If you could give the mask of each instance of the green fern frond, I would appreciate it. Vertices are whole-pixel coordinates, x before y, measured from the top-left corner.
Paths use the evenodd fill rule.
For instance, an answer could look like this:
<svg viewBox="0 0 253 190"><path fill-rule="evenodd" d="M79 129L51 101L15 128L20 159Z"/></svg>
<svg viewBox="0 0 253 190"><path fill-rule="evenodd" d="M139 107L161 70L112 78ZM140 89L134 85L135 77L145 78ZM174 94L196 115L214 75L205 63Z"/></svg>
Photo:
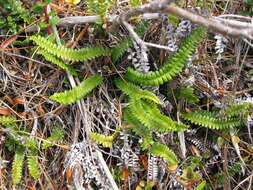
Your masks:
<svg viewBox="0 0 253 190"><path fill-rule="evenodd" d="M88 12L96 14L100 16L100 21L97 23L101 24L103 20L107 17L108 11L114 4L115 0L86 0L87 10Z"/></svg>
<svg viewBox="0 0 253 190"><path fill-rule="evenodd" d="M47 61L51 62L56 65L65 70L70 72L73 76L78 76L78 74L74 68L70 65L66 64L62 61L51 54L45 51L40 50L40 51L37 52L37 54L39 54L43 56Z"/></svg>
<svg viewBox="0 0 253 190"><path fill-rule="evenodd" d="M119 42L116 46L112 48L111 54L113 63L117 63L116 62L129 48L133 43L132 42L131 38L129 37L125 37L124 39Z"/></svg>
<svg viewBox="0 0 253 190"><path fill-rule="evenodd" d="M30 155L27 158L27 162L30 175L35 179L39 179L41 171L40 173L40 171L38 163L38 156Z"/></svg>
<svg viewBox="0 0 253 190"><path fill-rule="evenodd" d="M12 180L14 185L18 184L20 182L22 175L22 171L25 155L24 149L18 148L15 153L14 159L12 165Z"/></svg>
<svg viewBox="0 0 253 190"><path fill-rule="evenodd" d="M182 123L176 122L167 116L161 114L159 109L157 108L155 104L145 102L145 101L133 99L131 101L130 107L129 107L132 113L132 117L134 115L135 118L145 126L155 131L159 131L163 132L168 131L181 131L187 129L188 127Z"/></svg>
<svg viewBox="0 0 253 190"><path fill-rule="evenodd" d="M55 93L54 95L50 96L51 99L56 101L60 103L67 104L71 104L84 97L90 92L97 86L102 82L103 78L99 75L96 74L82 81L79 85L75 87L71 90L66 91L59 93Z"/></svg>
<svg viewBox="0 0 253 190"><path fill-rule="evenodd" d="M181 88L178 94L177 93L178 100L182 100L186 101L190 104L194 104L198 102L199 102L199 100L194 94L194 89L192 88Z"/></svg>
<svg viewBox="0 0 253 190"><path fill-rule="evenodd" d="M226 116L231 118L232 117L237 116L241 116L239 115L244 116L246 114L248 114L249 109L251 105L250 103L245 103L243 104L237 105L233 105L225 109L225 114Z"/></svg>
<svg viewBox="0 0 253 190"><path fill-rule="evenodd" d="M100 144L105 147L112 147L112 144L114 139L118 137L117 136L120 134L117 132L116 132L112 135L108 136L101 134L93 132L90 132L89 135L90 138L97 143Z"/></svg>
<svg viewBox="0 0 253 190"><path fill-rule="evenodd" d="M130 0L130 4L132 7L139 6L143 3L142 2L141 0Z"/></svg>
<svg viewBox="0 0 253 190"><path fill-rule="evenodd" d="M9 127L13 125L16 120L16 118L15 117L7 116L0 116L0 124L4 125L5 127Z"/></svg>
<svg viewBox="0 0 253 190"><path fill-rule="evenodd" d="M155 142L150 149L149 152L150 153L161 157L168 162L172 164L177 164L178 162L177 155L176 157L175 153L166 146L162 144Z"/></svg>
<svg viewBox="0 0 253 190"><path fill-rule="evenodd" d="M130 124L134 126L130 129L137 135L146 137L149 136L150 136L151 132L150 129L145 126L132 115L131 110L129 108L125 108L123 111L124 115L125 124Z"/></svg>
<svg viewBox="0 0 253 190"><path fill-rule="evenodd" d="M52 131L52 132L51 136L46 139L48 141L52 141L56 142L60 139L64 137L64 133L63 129L59 127L55 127ZM45 141L44 143L43 141L42 149L45 149L53 145L54 144Z"/></svg>
<svg viewBox="0 0 253 190"><path fill-rule="evenodd" d="M132 82L140 84L149 85L154 85L152 86L164 84L166 82L170 80L175 76L182 71L183 68L187 61L195 51L198 45L201 41L205 32L205 30L203 27L199 27L190 34L185 41L184 41L179 49L172 58L171 58L165 63L163 67L156 71L148 73L149 74L143 74L132 68L128 68L126 74L126 79Z"/></svg>
<svg viewBox="0 0 253 190"><path fill-rule="evenodd" d="M41 36L31 36L30 39L31 40L35 42L38 46L55 56L62 59L72 61L85 61L96 58L96 57L110 55L110 50L109 52L108 48L100 46L94 46L80 49L76 50L69 48L67 48L61 45L58 45Z"/></svg>
<svg viewBox="0 0 253 190"><path fill-rule="evenodd" d="M159 98L154 94L151 92L147 90L144 90L137 86L131 83L124 81L120 79L116 79L115 82L116 86L120 89L126 94L128 95L132 98L137 99L144 98L142 99L147 99L153 101L158 104L161 104L161 102Z"/></svg>
<svg viewBox="0 0 253 190"><path fill-rule="evenodd" d="M201 182L195 189L196 190L203 190L206 185L206 181L205 180Z"/></svg>
<svg viewBox="0 0 253 190"><path fill-rule="evenodd" d="M23 146L37 149L38 147L38 141L36 139L32 138L31 138L28 136L22 135L22 137L24 140L21 145L23 145Z"/></svg>
<svg viewBox="0 0 253 190"><path fill-rule="evenodd" d="M210 112L203 110L198 110L196 111L184 114L182 114L182 118L191 122L192 123L202 126L214 129L224 129L232 127L236 127L242 125L242 121L236 118L228 118L222 117L216 113L214 112Z"/></svg>

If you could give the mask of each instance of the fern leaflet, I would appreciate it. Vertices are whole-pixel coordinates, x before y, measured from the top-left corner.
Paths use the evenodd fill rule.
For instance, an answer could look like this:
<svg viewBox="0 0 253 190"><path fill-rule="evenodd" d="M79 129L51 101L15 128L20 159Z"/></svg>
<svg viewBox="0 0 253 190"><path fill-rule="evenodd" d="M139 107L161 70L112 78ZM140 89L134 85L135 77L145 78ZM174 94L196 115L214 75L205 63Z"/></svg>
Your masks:
<svg viewBox="0 0 253 190"><path fill-rule="evenodd" d="M174 152L171 150L166 146L162 144L155 142L150 149L149 152L150 153L154 154L163 158L168 162L172 164L177 164L178 162L178 160Z"/></svg>
<svg viewBox="0 0 253 190"><path fill-rule="evenodd" d="M24 149L20 148L18 148L15 153L14 159L12 165L12 180L14 185L18 184L20 182L22 175L22 171L25 155Z"/></svg>
<svg viewBox="0 0 253 190"><path fill-rule="evenodd" d="M54 95L50 96L51 99L56 101L60 103L67 104L71 104L84 97L90 92L98 85L102 82L103 78L99 75L96 74L82 81L79 85L75 87L71 90L66 91L59 93L55 93Z"/></svg>
<svg viewBox="0 0 253 190"><path fill-rule="evenodd" d="M158 104L161 104L161 102L159 98L154 94L151 92L147 90L144 90L137 86L128 82L124 81L120 79L116 79L115 82L116 86L120 89L126 94L133 98L138 99L142 98L144 99L148 99L153 101Z"/></svg>
<svg viewBox="0 0 253 190"><path fill-rule="evenodd" d="M187 61L195 51L198 45L203 37L205 29L203 27L199 27L199 28L192 32L188 38L183 42L180 48L175 54L175 55L166 62L163 67L156 71L145 74L140 73L132 68L128 68L126 74L126 79L132 82L140 84L149 85L154 85L152 86L164 84L166 82L170 80L180 72L181 72L183 68Z"/></svg>
<svg viewBox="0 0 253 190"><path fill-rule="evenodd" d="M57 65L61 68L68 71L74 76L78 76L78 74L74 68L70 65L66 64L62 61L57 58L51 54L45 51L38 51L37 54L43 55L44 58L48 61L52 62L52 63Z"/></svg>
<svg viewBox="0 0 253 190"><path fill-rule="evenodd" d="M56 45L58 44L53 43L45 38L41 36L31 36L30 39L31 40L35 42L38 46L55 56L62 59L72 61L85 61L96 58L96 57L110 55L110 51L105 47L95 46L84 48L78 50L70 49L72 48L67 48L61 45Z"/></svg>
<svg viewBox="0 0 253 190"><path fill-rule="evenodd" d="M182 114L182 118L183 118L186 120L188 120L193 123L198 125L214 129L224 129L232 127L234 127L242 125L242 121L236 118L228 118L222 117L218 115L214 112L210 112L203 110L198 110L196 111L184 114Z"/></svg>
<svg viewBox="0 0 253 190"><path fill-rule="evenodd" d="M100 144L105 147L112 147L112 143L115 138L117 138L117 137L119 133L117 132L116 132L112 135L111 136L107 136L102 134L91 132L90 131L89 136L90 138L97 143Z"/></svg>

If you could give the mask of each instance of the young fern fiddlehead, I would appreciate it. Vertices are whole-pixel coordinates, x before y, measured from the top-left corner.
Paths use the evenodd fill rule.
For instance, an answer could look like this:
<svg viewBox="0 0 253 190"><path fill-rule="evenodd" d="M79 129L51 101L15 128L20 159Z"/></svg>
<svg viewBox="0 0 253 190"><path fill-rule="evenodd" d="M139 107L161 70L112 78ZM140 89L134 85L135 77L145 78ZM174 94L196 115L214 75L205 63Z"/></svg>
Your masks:
<svg viewBox="0 0 253 190"><path fill-rule="evenodd" d="M55 93L54 95L50 96L51 99L56 101L60 103L67 104L71 104L83 98L97 86L101 83L103 79L102 76L96 74L82 81L79 85L68 91L61 92L59 93Z"/></svg>
<svg viewBox="0 0 253 190"><path fill-rule="evenodd" d="M80 49L76 50L69 48L63 47L65 46L58 45L41 36L31 36L30 39L31 40L35 42L38 46L55 56L62 59L70 61L85 61L96 58L96 57L110 55L110 53L111 53L107 47L97 46L93 46Z"/></svg>
<svg viewBox="0 0 253 190"><path fill-rule="evenodd" d="M170 80L175 76L182 71L183 68L187 61L195 51L197 47L204 35L205 31L204 27L199 27L190 34L182 44L178 51L175 54L175 55L166 62L165 63L163 67L156 71L150 73L144 74L140 73L132 68L128 68L125 77L128 80L135 83L147 85L154 85L152 86L164 84L166 82Z"/></svg>

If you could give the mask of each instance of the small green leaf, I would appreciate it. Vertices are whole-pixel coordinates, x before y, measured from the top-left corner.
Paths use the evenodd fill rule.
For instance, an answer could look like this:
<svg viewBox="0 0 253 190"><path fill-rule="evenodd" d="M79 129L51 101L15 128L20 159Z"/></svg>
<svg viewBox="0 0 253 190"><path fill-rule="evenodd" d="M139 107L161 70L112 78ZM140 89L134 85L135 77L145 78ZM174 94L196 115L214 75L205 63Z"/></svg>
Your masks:
<svg viewBox="0 0 253 190"><path fill-rule="evenodd" d="M202 181L195 189L196 190L203 190L206 185L206 181Z"/></svg>
<svg viewBox="0 0 253 190"><path fill-rule="evenodd" d="M57 16L52 16L54 17L50 18L49 22L50 26L56 25L59 21L60 18Z"/></svg>

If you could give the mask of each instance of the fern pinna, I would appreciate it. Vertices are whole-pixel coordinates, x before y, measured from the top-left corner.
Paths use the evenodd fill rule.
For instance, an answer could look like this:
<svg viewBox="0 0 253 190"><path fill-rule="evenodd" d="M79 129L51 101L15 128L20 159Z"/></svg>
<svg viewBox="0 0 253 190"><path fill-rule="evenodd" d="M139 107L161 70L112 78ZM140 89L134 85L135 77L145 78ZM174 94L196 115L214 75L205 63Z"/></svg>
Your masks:
<svg viewBox="0 0 253 190"><path fill-rule="evenodd" d="M71 104L79 100L85 96L90 92L98 85L102 82L103 79L102 76L96 74L84 80L77 86L72 89L71 90L53 94L54 95L50 96L51 99L56 101L60 103L67 104Z"/></svg>
<svg viewBox="0 0 253 190"><path fill-rule="evenodd" d="M73 61L85 61L93 59L97 57L102 56L110 55L110 52L108 48L100 46L93 46L80 49L76 50L69 48L67 48L61 45L58 45L41 36L32 36L31 35L30 40L34 41L37 45L51 54L55 56L64 60Z"/></svg>
<svg viewBox="0 0 253 190"><path fill-rule="evenodd" d="M199 27L190 34L182 44L178 51L166 62L165 62L163 67L156 71L145 74L143 74L137 71L132 68L128 68L125 77L128 80L135 83L147 85L160 85L170 80L179 73L181 72L188 59L190 58L195 51L198 45L201 41L204 35L205 31L204 27Z"/></svg>

